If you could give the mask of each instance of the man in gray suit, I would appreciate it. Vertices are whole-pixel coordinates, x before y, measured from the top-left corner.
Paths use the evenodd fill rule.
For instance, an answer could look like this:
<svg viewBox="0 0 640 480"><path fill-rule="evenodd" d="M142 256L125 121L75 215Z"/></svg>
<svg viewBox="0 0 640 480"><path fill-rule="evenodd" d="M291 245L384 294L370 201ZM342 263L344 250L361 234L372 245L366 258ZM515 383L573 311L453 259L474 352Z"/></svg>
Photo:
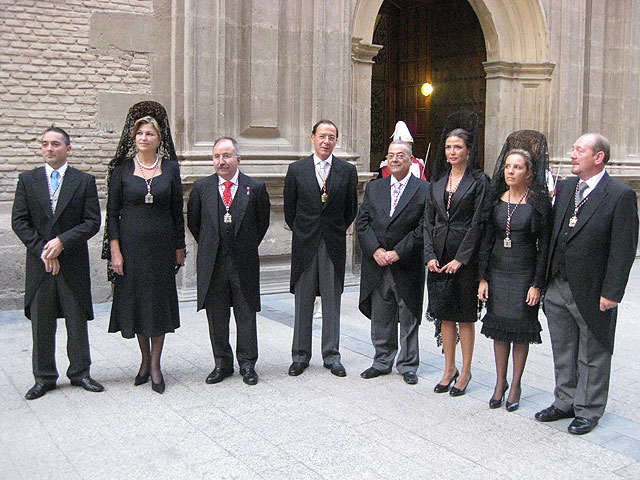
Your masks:
<svg viewBox="0 0 640 480"><path fill-rule="evenodd" d="M87 321L93 319L87 240L98 232L100 225L100 209L94 177L68 165L67 160L71 147L68 134L60 128L52 127L43 132L41 150L45 165L19 175L12 215L12 228L27 248L26 259L25 316L31 320L33 339L32 361L35 384L24 396L29 400L37 399L55 388L58 375L55 359L55 337L58 318L64 317L68 336L67 351L70 363L67 374L72 384L93 392L101 392L104 387L90 377L90 356Z"/></svg>
<svg viewBox="0 0 640 480"><path fill-rule="evenodd" d="M362 378L369 379L391 372L398 349L398 322L400 326L400 353L395 367L403 376L405 382L411 385L418 383L417 370L419 363L418 329L421 318L425 272L423 257L423 222L425 206L429 191L429 183L411 174L412 156L411 145L402 141L395 141L390 144L386 159L391 175L368 183L356 223L356 227L362 251L362 264L359 308L371 321L371 337L375 350L374 364L360 374Z"/></svg>
<svg viewBox="0 0 640 480"><path fill-rule="evenodd" d="M629 273L635 257L638 237L638 217L636 195L632 189L610 177L605 169L610 153L609 141L600 134L590 133L577 138L571 156L573 177L559 183L554 209L554 221L547 272L548 281L544 304L553 350L556 384L553 405L535 414L537 421L546 422L575 417L568 427L569 434L585 434L593 429L604 412L607 400L618 303L622 300Z"/></svg>
<svg viewBox="0 0 640 480"><path fill-rule="evenodd" d="M328 120L321 120L313 126L311 138L315 153L289 165L284 185L284 213L286 222L293 232L290 289L295 296L295 321L292 348L292 363L288 372L291 376L298 376L308 367L311 356L311 348L313 307L316 296L320 294L322 301L322 353L324 366L337 376L344 377L346 372L342 364L339 349L341 295L344 287L346 251L346 231L355 218L357 211L357 172L355 166L332 155L338 139L338 130L335 124Z"/></svg>

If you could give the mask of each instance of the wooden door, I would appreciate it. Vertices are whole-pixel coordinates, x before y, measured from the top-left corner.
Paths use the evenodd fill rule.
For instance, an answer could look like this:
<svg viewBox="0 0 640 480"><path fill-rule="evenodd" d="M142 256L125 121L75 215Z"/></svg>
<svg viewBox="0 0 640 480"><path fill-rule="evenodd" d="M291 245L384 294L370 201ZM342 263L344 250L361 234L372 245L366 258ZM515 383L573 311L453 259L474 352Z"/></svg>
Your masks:
<svg viewBox="0 0 640 480"><path fill-rule="evenodd" d="M483 166L485 98L486 94L485 75L482 63L487 59L483 34L475 13L466 0L386 0L381 7L373 39L374 44L384 45L375 58L372 73L371 169L376 171L384 156L396 122L402 119L408 126L414 139L414 156L424 159L429 147L429 162L435 155L446 117L452 112L464 108L477 112L480 119L479 139L480 161ZM420 89L424 82L430 82L435 89L429 98L422 95Z"/></svg>

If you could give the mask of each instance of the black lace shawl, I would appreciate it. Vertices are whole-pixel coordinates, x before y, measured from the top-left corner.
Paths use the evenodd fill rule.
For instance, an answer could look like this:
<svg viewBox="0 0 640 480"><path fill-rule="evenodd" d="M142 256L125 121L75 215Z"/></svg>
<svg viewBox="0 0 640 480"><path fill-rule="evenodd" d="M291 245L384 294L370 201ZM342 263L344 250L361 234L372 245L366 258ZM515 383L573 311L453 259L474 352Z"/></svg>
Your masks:
<svg viewBox="0 0 640 480"><path fill-rule="evenodd" d="M497 159L491 182L492 190L491 204L495 206L499 201L501 196L508 188L505 182L504 171L507 153L513 149L521 149L530 153L533 166L533 173L527 203L531 204L534 208L545 220L549 218L551 211L551 205L546 180L546 174L549 162L549 156L546 138L542 133L532 130L521 130L512 133L508 136ZM535 233L539 226L534 223L531 228Z"/></svg>

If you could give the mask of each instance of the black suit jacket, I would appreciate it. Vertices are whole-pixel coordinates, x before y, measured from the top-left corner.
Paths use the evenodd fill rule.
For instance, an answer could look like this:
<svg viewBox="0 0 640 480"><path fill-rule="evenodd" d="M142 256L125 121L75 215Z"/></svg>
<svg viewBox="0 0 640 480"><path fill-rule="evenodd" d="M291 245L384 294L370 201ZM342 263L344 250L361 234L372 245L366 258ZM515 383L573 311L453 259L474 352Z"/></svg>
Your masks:
<svg viewBox="0 0 640 480"><path fill-rule="evenodd" d="M234 254L235 266L240 277L242 290L246 300L253 310L260 311L260 268L258 248L267 231L270 221L270 201L264 182L250 177L240 172L238 178L238 187L233 201L235 212L233 220L235 233ZM197 263L197 310L205 308L205 303L216 261L220 237L218 205L221 200L218 184L218 174L195 181L187 206L187 219L188 227L198 244Z"/></svg>
<svg viewBox="0 0 640 480"><path fill-rule="evenodd" d="M588 196L587 200L580 209L576 226L570 229L565 252L566 276L578 308L589 328L604 347L613 353L617 308L610 309L604 312L599 310L600 296L618 302L622 300L631 267L635 258L638 238L638 216L636 194L631 188L613 179L605 172L604 176ZM573 177L559 183L554 208L554 219L547 273L548 278L551 274L551 265L558 239L567 210L574 208L574 196L578 177Z"/></svg>
<svg viewBox="0 0 640 480"><path fill-rule="evenodd" d="M477 262L479 243L482 235L484 219L491 207L489 200L489 181L486 175L479 171L473 171L467 170L462 178L456 191L452 197L449 217L446 212L445 191L449 176L442 177L431 184L430 201L426 202L424 229L424 263L436 258L442 266L453 259L457 260L466 265L472 262Z"/></svg>
<svg viewBox="0 0 640 480"><path fill-rule="evenodd" d="M99 231L101 217L96 184L93 176L68 166L60 189L55 214L52 212L45 166L19 174L12 214L12 227L14 231L27 248L26 258L25 313L27 318L31 318L30 305L37 288L47 275L41 256L44 245L53 238L59 237L65 248L59 256L60 272L73 292L82 312L88 320L93 319L88 246L87 241ZM62 312L58 312L58 317L63 317Z"/></svg>
<svg viewBox="0 0 640 480"><path fill-rule="evenodd" d="M356 223L356 227L362 251L362 261L359 308L364 315L371 319L371 294L382 278L385 267L379 266L372 256L380 246L386 250L395 250L401 259L391 265L390 268L400 295L416 318L421 319L424 287L425 268L423 258L423 223L425 204L428 200L429 183L411 175L394 211L393 216L389 216L391 199L390 185L391 176L368 183Z"/></svg>
<svg viewBox="0 0 640 480"><path fill-rule="evenodd" d="M327 179L327 202L321 203L321 191L316 178L313 155L289 164L284 187L284 209L285 221L293 232L290 289L293 294L295 285L317 251L322 238L325 243L339 282L344 285L346 253L346 231L355 218L357 211L357 172L355 167L349 163L334 156L331 170Z"/></svg>

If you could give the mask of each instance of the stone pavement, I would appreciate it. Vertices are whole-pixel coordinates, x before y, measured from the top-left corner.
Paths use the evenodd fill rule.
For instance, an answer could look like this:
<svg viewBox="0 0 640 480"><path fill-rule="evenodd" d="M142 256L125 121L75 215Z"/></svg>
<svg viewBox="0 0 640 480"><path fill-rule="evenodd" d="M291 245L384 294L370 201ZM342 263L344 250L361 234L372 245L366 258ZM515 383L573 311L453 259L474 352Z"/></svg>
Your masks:
<svg viewBox="0 0 640 480"><path fill-rule="evenodd" d="M640 317L640 267L636 264L619 317L608 408L597 429L580 438L566 433L568 420L543 425L532 418L536 411L551 404L554 383L550 345L544 319L543 345L531 347L520 409L514 413L487 408L494 382L492 343L478 334L471 383L465 397L433 394L433 386L441 378L444 362L433 340L433 325L422 325L420 384L408 387L397 373L363 381L358 374L370 365L373 351L369 338L369 321L357 311L358 289L351 286L344 295L341 349L348 376L338 379L323 368L319 352L319 323L315 330L312 365L299 377L289 377L293 300L290 294L265 295L259 325L260 358L257 367L261 382L255 387L245 386L238 374L215 386L203 383L213 366L205 313L196 313L194 302L181 304L182 328L167 337L162 367L168 388L163 396L152 392L150 385L132 386L139 363L137 342L106 333L110 304L96 305L96 320L90 323L94 377L106 386L105 393L94 394L70 385L64 374L67 368L64 326L59 327L58 348L59 388L32 402L22 397L32 384L30 326L20 311L0 312L0 479L41 478L52 479L197 478L279 479L470 478L640 478Z"/></svg>

